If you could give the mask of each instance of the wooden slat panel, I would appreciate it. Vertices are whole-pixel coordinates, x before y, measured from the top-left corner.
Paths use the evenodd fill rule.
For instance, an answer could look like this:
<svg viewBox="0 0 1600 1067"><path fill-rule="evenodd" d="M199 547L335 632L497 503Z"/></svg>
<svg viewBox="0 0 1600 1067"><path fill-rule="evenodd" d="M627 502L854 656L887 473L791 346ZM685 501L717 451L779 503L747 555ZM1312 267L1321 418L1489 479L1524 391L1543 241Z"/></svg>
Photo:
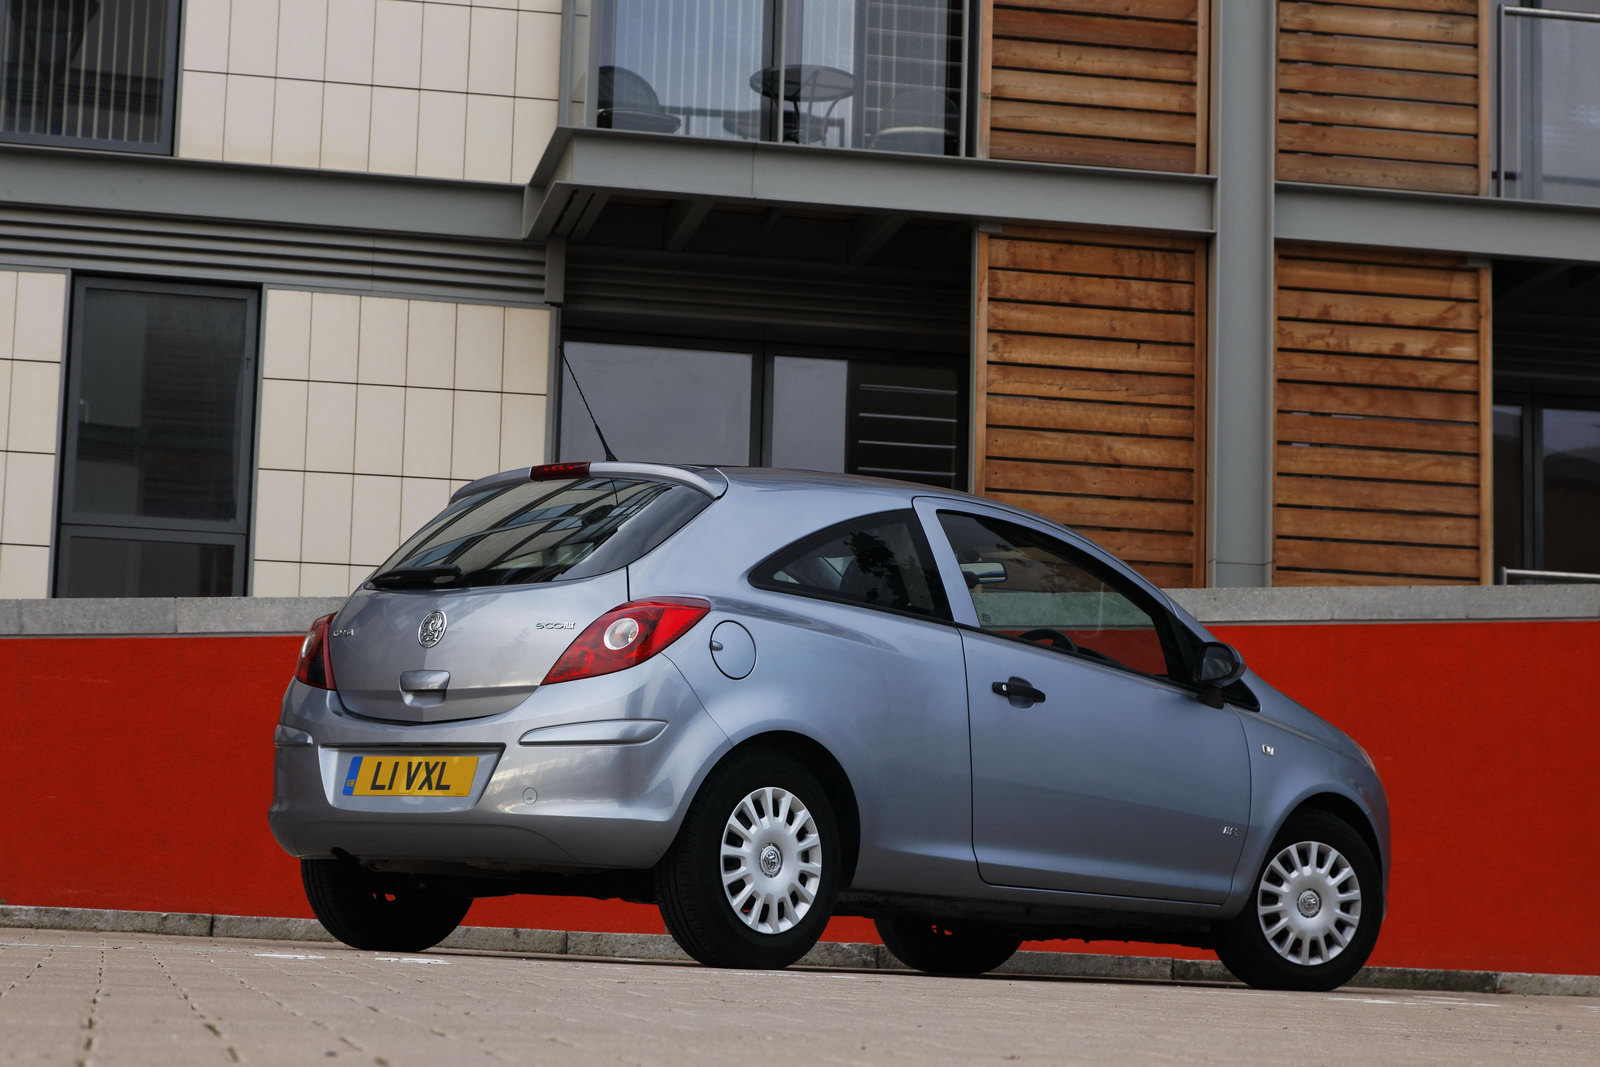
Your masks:
<svg viewBox="0 0 1600 1067"><path fill-rule="evenodd" d="M999 490L1036 491L1059 495L1067 494L1141 498L1186 501L1194 488L1191 472L1091 465L1064 464L998 459L989 459L985 469L985 484L991 492Z"/></svg>
<svg viewBox="0 0 1600 1067"><path fill-rule="evenodd" d="M1477 168L1454 164L1446 164L1279 153L1276 174L1280 180L1352 185L1374 188L1408 189L1469 195L1478 192L1481 177Z"/></svg>
<svg viewBox="0 0 1600 1067"><path fill-rule="evenodd" d="M1192 281L1194 277L1193 253L1144 248L1130 248L1095 245L1080 241L1064 245L1059 238L1053 242L1026 240L991 240L990 267L1170 281Z"/></svg>
<svg viewBox="0 0 1600 1067"><path fill-rule="evenodd" d="M1374 40L1357 37L1331 37L1279 33L1279 62L1303 62L1355 67L1456 75L1475 78L1478 74L1479 62L1476 49L1457 45L1442 45L1405 41Z"/></svg>
<svg viewBox="0 0 1600 1067"><path fill-rule="evenodd" d="M1278 127L1278 144L1280 151L1348 156L1470 166L1476 163L1476 138L1450 134L1353 128L1340 126L1315 126L1281 122Z"/></svg>
<svg viewBox="0 0 1600 1067"><path fill-rule="evenodd" d="M986 68L980 72L982 141L992 158L1186 172L1196 172L1204 159L1205 99L1198 78L1201 65L1201 5L1199 0L1087 0L1083 3L1021 1L992 3L985 49Z"/></svg>
<svg viewBox="0 0 1600 1067"><path fill-rule="evenodd" d="M1275 439L1281 441L1361 447L1394 448L1401 447L1421 451L1477 453L1479 441L1478 427L1467 423L1425 422L1371 418L1354 419L1340 415L1321 415L1290 413L1280 413L1276 416Z"/></svg>
<svg viewBox="0 0 1600 1067"><path fill-rule="evenodd" d="M1462 391L1476 393L1480 376L1477 364L1469 362L1413 360L1288 351L1279 353L1277 363L1279 380L1287 380Z"/></svg>
<svg viewBox="0 0 1600 1067"><path fill-rule="evenodd" d="M1036 428L1020 429L1008 428L995 417L995 409L990 407L989 454L997 457L1183 469L1192 466L1194 455L1192 439L1104 435L1095 433L1063 432L1043 432Z"/></svg>
<svg viewBox="0 0 1600 1067"><path fill-rule="evenodd" d="M996 38L1010 38L1193 53L1197 45L1196 27L1192 22L1147 20L1113 16L1104 17L1060 11L1042 11L996 3L992 27Z"/></svg>
<svg viewBox="0 0 1600 1067"><path fill-rule="evenodd" d="M1282 505L1476 516L1478 508L1477 487L1415 484L1398 486L1391 482L1369 482L1357 480L1283 476L1276 478L1275 502Z"/></svg>
<svg viewBox="0 0 1600 1067"><path fill-rule="evenodd" d="M1190 171L1195 149L1193 144L1128 141L1015 131L993 128L990 135L991 156L998 159L1183 172Z"/></svg>
<svg viewBox="0 0 1600 1067"><path fill-rule="evenodd" d="M1360 511L1337 512L1283 507L1274 514L1274 533L1286 537L1337 538L1359 541L1399 542L1453 546L1470 546L1476 544L1478 533L1477 518L1410 514L1395 514Z"/></svg>
<svg viewBox="0 0 1600 1067"><path fill-rule="evenodd" d="M1481 74L1483 29L1477 0L1359 0L1349 3L1278 1L1277 178L1285 180L1470 194L1486 191L1486 115Z"/></svg>
<svg viewBox="0 0 1600 1067"><path fill-rule="evenodd" d="M1299 569L1320 569L1375 573L1403 574L1424 577L1436 576L1475 579L1478 573L1478 553L1476 549L1461 549L1438 547L1418 547L1362 543L1275 538L1275 560L1278 566Z"/></svg>
<svg viewBox="0 0 1600 1067"><path fill-rule="evenodd" d="M1402 100L1320 95L1283 91L1280 86L1277 103L1279 121L1333 124L1394 130L1423 131L1475 136L1478 128L1478 113L1475 103L1471 106Z"/></svg>
<svg viewBox="0 0 1600 1067"><path fill-rule="evenodd" d="M1003 99L997 96L991 106L991 128L1080 137L1122 139L1192 145L1195 137L1195 122L1192 114L1185 114L1098 107L1085 107L1020 100Z"/></svg>
<svg viewBox="0 0 1600 1067"><path fill-rule="evenodd" d="M1359 263L1393 265L1439 270L1456 270L1467 265L1463 257L1392 249L1305 244L1286 241L1278 245L1279 258L1324 261L1334 263Z"/></svg>
<svg viewBox="0 0 1600 1067"><path fill-rule="evenodd" d="M1047 274L996 269L991 266L989 297L994 300L1065 303L1112 308L1140 308L1162 311L1193 311L1194 289L1190 286L1160 282L1088 275Z"/></svg>
<svg viewBox="0 0 1600 1067"><path fill-rule="evenodd" d="M1277 393L1278 410L1375 416L1405 419L1431 419L1475 423L1477 418L1477 396L1453 393L1279 382Z"/></svg>
<svg viewBox="0 0 1600 1067"><path fill-rule="evenodd" d="M1477 486L1480 472L1477 457L1442 453L1279 444L1276 465L1280 474L1313 475L1383 480L1449 483ZM1396 493L1405 492L1404 488L1396 486Z"/></svg>
<svg viewBox="0 0 1600 1067"><path fill-rule="evenodd" d="M1104 48L1070 43L1016 40L997 37L993 38L992 59L994 69L1013 68L1180 83L1194 88L1197 70L1195 55L1179 52L1158 52L1139 49Z"/></svg>
<svg viewBox="0 0 1600 1067"><path fill-rule="evenodd" d="M993 301L990 308L990 328L996 330L1042 333L1062 333L1113 339L1132 339L1171 343L1192 341L1192 316L1179 313L1159 313L1063 306L1055 307Z"/></svg>
<svg viewBox="0 0 1600 1067"><path fill-rule="evenodd" d="M1287 348L1426 359L1461 359L1475 361L1477 357L1477 339L1469 333L1366 325L1291 320L1278 322L1276 329L1277 346L1281 349Z"/></svg>
<svg viewBox="0 0 1600 1067"><path fill-rule="evenodd" d="M1084 76L1036 71L999 68L994 70L992 80L995 96L1019 101L1040 101L1076 105L1186 113L1192 115L1195 109L1196 91L1194 85L1150 80Z"/></svg>
<svg viewBox="0 0 1600 1067"><path fill-rule="evenodd" d="M1289 587L1318 586L1413 586L1419 584L1415 577L1375 574L1343 574L1335 572L1309 572L1280 568L1274 570L1273 579L1274 586ZM1427 584L1448 585L1468 585L1477 584L1476 580L1434 577L1427 579Z"/></svg>
<svg viewBox="0 0 1600 1067"><path fill-rule="evenodd" d="M1282 289L1278 298L1279 318L1329 322L1420 327L1436 330L1475 330L1477 317L1476 302L1438 300L1365 294L1329 293L1302 290Z"/></svg>
<svg viewBox="0 0 1600 1067"><path fill-rule="evenodd" d="M989 369L990 394L1030 395L1047 398L1181 406L1192 410L1194 398L1194 377L1129 373L1009 364L996 364Z"/></svg>
<svg viewBox="0 0 1600 1067"><path fill-rule="evenodd" d="M1286 31L1378 37L1451 44L1476 44L1478 40L1478 21L1475 14L1463 16L1398 9L1401 5L1363 6L1279 1L1278 8L1280 30Z"/></svg>
<svg viewBox="0 0 1600 1067"><path fill-rule="evenodd" d="M1487 448L1482 430L1484 381L1483 272L1453 258L1288 245L1279 249L1275 373L1274 582L1280 584L1470 581L1484 573Z"/></svg>
<svg viewBox="0 0 1600 1067"><path fill-rule="evenodd" d="M1204 572L1200 478L1204 459L1197 433L1204 371L1197 347L1203 335L1200 249L1197 242L1100 232L1012 226L981 241L979 306L984 314L979 472L979 489L1076 527L1166 585L1193 584Z"/></svg>
<svg viewBox="0 0 1600 1067"><path fill-rule="evenodd" d="M1023 363L1091 369L1107 369L1160 374L1190 374L1195 364L1192 347L1078 338L1067 341L1054 337L1036 335L990 333L988 341L988 359L997 363Z"/></svg>
<svg viewBox="0 0 1600 1067"><path fill-rule="evenodd" d="M1478 299L1478 282L1474 272L1450 269L1405 268L1379 264L1330 262L1326 259L1304 260L1281 255L1278 267L1278 286L1285 288L1299 288L1338 292L1359 292L1445 299L1474 300Z"/></svg>
<svg viewBox="0 0 1600 1067"><path fill-rule="evenodd" d="M1363 69L1358 75L1347 69L1311 63L1280 62L1277 71L1277 88L1290 92L1313 93L1382 98L1389 100L1408 100L1476 106L1478 99L1477 79L1470 75L1437 74L1408 70Z"/></svg>
<svg viewBox="0 0 1600 1067"><path fill-rule="evenodd" d="M1143 437L1192 439L1195 429L1193 412L1178 408L1123 404L1103 404L1003 396L990 391L987 407L991 427L1022 427L1042 429L1070 430L1093 435L1131 434ZM1021 440L1011 452L997 446L991 449L991 454L1027 457L1029 453L1026 440ZM1068 455L1044 456L1038 458L1076 459Z"/></svg>

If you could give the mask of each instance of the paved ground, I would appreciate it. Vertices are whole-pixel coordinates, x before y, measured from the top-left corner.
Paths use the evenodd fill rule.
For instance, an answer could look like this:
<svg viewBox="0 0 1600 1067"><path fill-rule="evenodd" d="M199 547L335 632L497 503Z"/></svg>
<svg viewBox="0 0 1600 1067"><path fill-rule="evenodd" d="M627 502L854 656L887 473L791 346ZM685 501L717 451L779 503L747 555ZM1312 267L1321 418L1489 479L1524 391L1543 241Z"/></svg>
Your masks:
<svg viewBox="0 0 1600 1067"><path fill-rule="evenodd" d="M352 1062L366 1064L543 1063L790 1064L1154 1062L1594 1064L1600 1056L1600 999L1349 991L1332 994L1261 993L1233 987L1034 978L943 979L903 973L822 971L738 972L659 962L613 962L454 950L399 957L303 943L0 929L0 1063L185 1064Z"/></svg>

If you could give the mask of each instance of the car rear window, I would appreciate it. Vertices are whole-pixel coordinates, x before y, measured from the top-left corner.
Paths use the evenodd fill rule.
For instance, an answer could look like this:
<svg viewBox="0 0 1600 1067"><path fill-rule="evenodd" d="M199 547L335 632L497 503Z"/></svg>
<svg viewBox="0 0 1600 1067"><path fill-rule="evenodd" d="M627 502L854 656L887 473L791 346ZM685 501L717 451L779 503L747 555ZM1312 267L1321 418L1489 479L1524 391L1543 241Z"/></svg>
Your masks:
<svg viewBox="0 0 1600 1067"><path fill-rule="evenodd" d="M655 480L608 477L582 477L524 482L493 488L457 500L410 538L370 579L368 585L393 588L429 588L532 584L585 577L626 566L663 541L711 502L709 497L693 488Z"/></svg>

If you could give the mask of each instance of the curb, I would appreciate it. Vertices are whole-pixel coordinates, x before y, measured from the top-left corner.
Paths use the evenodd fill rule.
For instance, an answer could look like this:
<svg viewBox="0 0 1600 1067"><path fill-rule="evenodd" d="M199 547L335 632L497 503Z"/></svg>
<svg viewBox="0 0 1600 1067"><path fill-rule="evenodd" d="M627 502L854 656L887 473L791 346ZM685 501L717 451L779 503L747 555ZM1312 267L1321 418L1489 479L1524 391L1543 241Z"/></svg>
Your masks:
<svg viewBox="0 0 1600 1067"><path fill-rule="evenodd" d="M307 919L0 905L0 927L325 942L333 940L316 920ZM439 948L596 958L689 961L669 935L535 930L515 928L461 927L440 943ZM1600 997L1600 976L1384 967L1367 967L1358 972L1348 986L1394 990ZM1020 951L993 973L997 975L1175 982L1236 982L1217 961L1060 952ZM882 945L820 941L796 966L831 969L907 971Z"/></svg>

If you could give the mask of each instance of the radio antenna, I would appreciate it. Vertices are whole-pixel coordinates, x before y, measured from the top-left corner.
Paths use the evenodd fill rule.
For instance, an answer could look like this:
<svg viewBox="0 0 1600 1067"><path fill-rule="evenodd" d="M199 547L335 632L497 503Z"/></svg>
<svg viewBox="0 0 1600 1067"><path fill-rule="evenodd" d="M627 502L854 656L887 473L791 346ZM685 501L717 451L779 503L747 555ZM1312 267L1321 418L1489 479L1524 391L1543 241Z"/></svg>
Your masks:
<svg viewBox="0 0 1600 1067"><path fill-rule="evenodd" d="M565 356L564 342L558 341L558 351L563 366L571 377L603 449L605 461L616 462L617 458L611 449L594 415L572 366Z"/></svg>

